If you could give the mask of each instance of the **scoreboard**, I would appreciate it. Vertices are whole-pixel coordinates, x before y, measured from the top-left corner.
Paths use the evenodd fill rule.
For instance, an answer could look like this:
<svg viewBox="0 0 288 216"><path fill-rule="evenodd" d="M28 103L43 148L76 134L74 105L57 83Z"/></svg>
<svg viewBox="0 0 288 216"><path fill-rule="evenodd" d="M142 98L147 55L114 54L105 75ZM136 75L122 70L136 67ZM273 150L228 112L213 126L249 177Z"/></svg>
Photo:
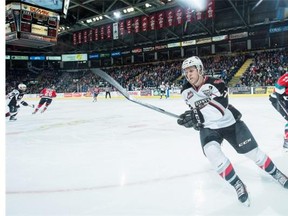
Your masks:
<svg viewBox="0 0 288 216"><path fill-rule="evenodd" d="M10 4L6 5L6 44L38 48L41 48L54 45L57 43L57 38L60 19L60 15L52 11L45 9L22 3L15 2Z"/></svg>

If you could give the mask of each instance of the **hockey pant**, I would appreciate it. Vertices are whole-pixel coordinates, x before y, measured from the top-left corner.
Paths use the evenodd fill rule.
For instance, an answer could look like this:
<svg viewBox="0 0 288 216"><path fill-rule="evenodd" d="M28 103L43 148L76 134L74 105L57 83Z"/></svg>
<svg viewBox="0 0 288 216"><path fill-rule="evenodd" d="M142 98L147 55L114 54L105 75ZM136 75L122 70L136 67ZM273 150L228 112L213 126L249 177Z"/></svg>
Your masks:
<svg viewBox="0 0 288 216"><path fill-rule="evenodd" d="M223 139L226 139L238 153L243 154L250 159L257 165L262 169L263 169L270 174L274 172L276 168L270 158L263 152L258 148L258 145L254 138L249 129L243 121L237 121L236 123L228 127L221 129L214 130L206 128L200 130L201 142L203 149L205 155L219 175L227 181L231 183L237 176L232 165L230 161L222 151L221 146Z"/></svg>
<svg viewBox="0 0 288 216"><path fill-rule="evenodd" d="M18 113L18 108L20 107L14 106L9 106L9 111L10 115L8 116L13 117L11 116L15 117Z"/></svg>

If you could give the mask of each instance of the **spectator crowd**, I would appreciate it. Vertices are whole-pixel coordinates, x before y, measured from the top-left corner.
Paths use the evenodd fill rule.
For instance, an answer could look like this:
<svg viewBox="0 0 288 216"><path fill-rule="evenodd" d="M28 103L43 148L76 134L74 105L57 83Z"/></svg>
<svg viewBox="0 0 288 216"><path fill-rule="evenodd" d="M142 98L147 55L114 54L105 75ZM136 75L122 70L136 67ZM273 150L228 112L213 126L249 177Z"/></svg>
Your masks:
<svg viewBox="0 0 288 216"><path fill-rule="evenodd" d="M42 89L54 85L56 88L57 92L87 92L91 87L96 86L103 88L107 86L106 82L98 77L88 68L84 69L74 70L44 69L39 73L33 73L27 68L16 68L12 69L6 67L6 92L10 91L20 83L24 83L28 86L27 93L38 93ZM182 85L183 79L181 79L181 66L183 59L173 60L139 64L101 68L116 80L124 87L128 90L140 90L148 88L157 88L162 82L178 86ZM288 51L284 49L285 50L265 51L254 53L249 53L249 57L253 57L254 61L242 76L236 86L272 86L280 75L288 71ZM219 55L202 57L204 66L207 75L221 77L227 84L245 61L248 54L243 53L235 55Z"/></svg>

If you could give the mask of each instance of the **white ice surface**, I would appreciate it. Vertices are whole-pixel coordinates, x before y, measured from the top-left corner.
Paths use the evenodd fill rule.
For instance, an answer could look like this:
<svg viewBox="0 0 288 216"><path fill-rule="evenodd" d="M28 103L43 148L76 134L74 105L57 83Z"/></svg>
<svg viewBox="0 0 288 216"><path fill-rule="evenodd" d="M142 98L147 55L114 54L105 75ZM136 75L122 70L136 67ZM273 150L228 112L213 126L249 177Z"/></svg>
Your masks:
<svg viewBox="0 0 288 216"><path fill-rule="evenodd" d="M117 215L125 216L148 215L248 215L288 215L288 191L283 188L267 174L244 156L236 153L227 142L223 142L223 150L231 160L237 173L247 186L250 194L251 206L248 208L240 204L233 188L217 175L203 154L197 132L177 125L176 119L138 105L124 99L100 99L96 104L88 100L55 100L44 114L31 115L33 109L22 106L16 122L6 122L6 215L19 215L23 216L34 215L44 216L49 215ZM288 153L284 153L282 149L285 120L274 110L267 98L230 98L230 103L237 107L243 114L243 119L251 130L263 151L267 153L278 167L288 175ZM181 99L143 99L142 101L162 108L170 112L181 114L188 108ZM33 101L34 105L39 101Z"/></svg>

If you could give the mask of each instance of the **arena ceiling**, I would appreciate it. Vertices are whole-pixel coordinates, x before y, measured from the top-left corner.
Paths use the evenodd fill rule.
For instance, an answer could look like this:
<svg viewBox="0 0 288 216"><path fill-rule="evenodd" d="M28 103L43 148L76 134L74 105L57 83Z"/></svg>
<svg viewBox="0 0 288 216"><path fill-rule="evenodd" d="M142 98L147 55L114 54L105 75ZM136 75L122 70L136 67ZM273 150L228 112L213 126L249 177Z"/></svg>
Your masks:
<svg viewBox="0 0 288 216"><path fill-rule="evenodd" d="M36 49L25 47L6 45L6 53L26 52L31 53L49 53L53 54L70 53L74 53L84 51L105 51L121 49L128 49L137 46L156 45L162 42L188 40L194 38L208 36L214 36L234 32L248 30L266 25L279 22L275 20L277 8L282 0L270 1L272 0L215 0L215 19L196 21L185 26L184 25L164 28L159 30L135 33L121 37L117 40L112 40L94 41L87 44L74 46L72 42L72 37L73 33L81 30L94 28L94 27L117 22L117 20L114 16L114 12L118 11L122 12L122 19L125 19L143 15L149 16L151 13L179 6L183 8L187 7L183 1L175 0L82 0L71 0L67 17L61 18L60 25L64 29L59 33L57 45L40 49ZM87 20L102 16L101 20L87 23ZM133 7L134 11L124 14L122 10L127 9Z"/></svg>

